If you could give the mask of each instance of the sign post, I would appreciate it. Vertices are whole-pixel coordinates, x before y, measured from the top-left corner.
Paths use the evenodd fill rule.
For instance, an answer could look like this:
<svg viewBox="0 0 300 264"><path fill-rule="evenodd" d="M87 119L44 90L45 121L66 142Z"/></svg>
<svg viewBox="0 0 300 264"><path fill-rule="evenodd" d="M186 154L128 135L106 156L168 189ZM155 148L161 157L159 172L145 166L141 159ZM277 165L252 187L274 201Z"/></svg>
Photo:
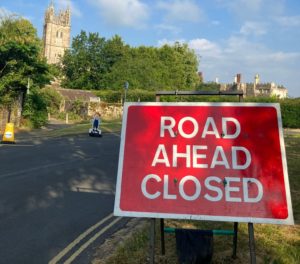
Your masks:
<svg viewBox="0 0 300 264"><path fill-rule="evenodd" d="M229 103L125 103L124 110L114 214L120 216L222 221L252 223L252 232L254 223L293 224L293 218L286 160L279 104ZM249 236L251 230L249 225Z"/></svg>
<svg viewBox="0 0 300 264"><path fill-rule="evenodd" d="M124 84L125 93L124 98L124 104L126 102L126 98L128 87L129 89L129 83L126 81Z"/></svg>

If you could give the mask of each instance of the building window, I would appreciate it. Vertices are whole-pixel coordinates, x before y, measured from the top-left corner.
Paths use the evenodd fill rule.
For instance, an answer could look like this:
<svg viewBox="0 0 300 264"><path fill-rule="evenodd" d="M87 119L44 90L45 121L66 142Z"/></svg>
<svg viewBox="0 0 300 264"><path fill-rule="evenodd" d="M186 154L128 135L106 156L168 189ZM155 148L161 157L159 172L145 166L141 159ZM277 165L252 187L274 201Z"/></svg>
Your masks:
<svg viewBox="0 0 300 264"><path fill-rule="evenodd" d="M56 34L56 38L63 38L63 32L61 31L57 31Z"/></svg>

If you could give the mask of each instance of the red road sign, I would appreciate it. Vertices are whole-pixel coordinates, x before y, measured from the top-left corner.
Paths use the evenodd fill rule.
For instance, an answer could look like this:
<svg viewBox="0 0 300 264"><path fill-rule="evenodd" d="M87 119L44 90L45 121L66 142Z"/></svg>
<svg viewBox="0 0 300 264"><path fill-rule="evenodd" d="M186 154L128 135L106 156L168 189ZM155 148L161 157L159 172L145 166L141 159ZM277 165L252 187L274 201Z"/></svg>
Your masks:
<svg viewBox="0 0 300 264"><path fill-rule="evenodd" d="M264 223L293 224L293 218L280 111L279 104L219 103L127 103L124 107L123 126L122 130L117 183L114 214L121 216L196 219L207 220Z"/></svg>

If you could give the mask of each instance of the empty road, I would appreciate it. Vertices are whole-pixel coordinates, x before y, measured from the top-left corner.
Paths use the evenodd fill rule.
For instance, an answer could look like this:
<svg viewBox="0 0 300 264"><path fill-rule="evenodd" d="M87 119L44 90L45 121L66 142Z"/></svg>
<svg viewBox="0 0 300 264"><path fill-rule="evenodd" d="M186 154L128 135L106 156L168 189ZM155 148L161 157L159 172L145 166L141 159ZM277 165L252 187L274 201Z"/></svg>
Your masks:
<svg viewBox="0 0 300 264"><path fill-rule="evenodd" d="M106 237L124 225L128 219L112 216L120 139L118 134L109 133L100 138L92 138L87 135L67 136L56 138L28 138L19 143L17 135L17 145L0 145L0 263L24 264L45 263L89 263L87 250L94 243L102 243Z"/></svg>

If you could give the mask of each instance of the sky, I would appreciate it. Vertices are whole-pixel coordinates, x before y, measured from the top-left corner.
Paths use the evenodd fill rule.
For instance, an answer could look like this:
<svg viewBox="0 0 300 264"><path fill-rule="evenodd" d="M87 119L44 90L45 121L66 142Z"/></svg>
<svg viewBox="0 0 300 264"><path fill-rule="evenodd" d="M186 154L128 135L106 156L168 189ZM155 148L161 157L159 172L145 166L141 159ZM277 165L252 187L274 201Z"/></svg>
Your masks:
<svg viewBox="0 0 300 264"><path fill-rule="evenodd" d="M71 23L72 37L78 35L82 29L87 32L98 32L100 36L108 39L117 34L122 37L123 41L131 46L153 46L158 47L165 44L172 44L177 41L188 44L190 48L195 50L199 60L199 66L198 70L202 72L205 82L215 81L217 77L220 83L232 83L236 74L240 73L242 77L242 82L253 82L255 74L259 74L261 83L272 82L287 87L289 97L300 97L300 0L294 0L84 0L53 0L54 5L57 10L70 6L72 14ZM44 13L51 0L0 0L0 17L5 15L16 14L30 20L37 30L41 39L44 20Z"/></svg>

